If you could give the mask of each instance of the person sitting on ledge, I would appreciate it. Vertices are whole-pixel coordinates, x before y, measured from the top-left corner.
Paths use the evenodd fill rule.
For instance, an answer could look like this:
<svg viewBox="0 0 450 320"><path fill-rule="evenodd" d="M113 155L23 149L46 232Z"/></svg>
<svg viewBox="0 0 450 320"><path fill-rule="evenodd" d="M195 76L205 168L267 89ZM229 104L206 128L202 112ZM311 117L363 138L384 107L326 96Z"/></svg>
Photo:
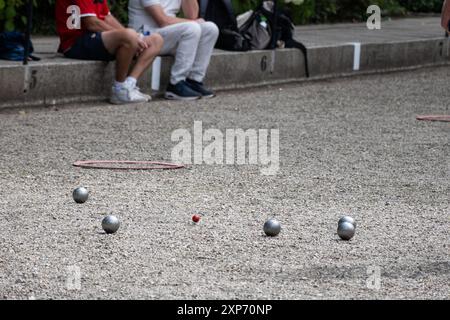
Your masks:
<svg viewBox="0 0 450 320"><path fill-rule="evenodd" d="M162 48L163 40L159 34L155 33L145 37L132 29L126 28L111 14L106 0L57 0L55 8L57 31L60 38L60 45L58 51L68 58L86 60L111 61L116 60L115 80L112 90L110 102L114 104L119 104L150 101L151 97L142 93L136 85L138 79L151 64ZM130 70L134 57L137 61Z"/></svg>
<svg viewBox="0 0 450 320"><path fill-rule="evenodd" d="M171 70L170 82L165 93L165 98L173 100L191 100L214 97L213 92L203 86L203 82L219 33L218 27L213 23L199 19L199 6L197 0L129 0L129 26L140 32L147 33L157 32L164 38L164 45L160 55L173 55L175 60ZM180 18L176 16L182 8L185 18Z"/></svg>

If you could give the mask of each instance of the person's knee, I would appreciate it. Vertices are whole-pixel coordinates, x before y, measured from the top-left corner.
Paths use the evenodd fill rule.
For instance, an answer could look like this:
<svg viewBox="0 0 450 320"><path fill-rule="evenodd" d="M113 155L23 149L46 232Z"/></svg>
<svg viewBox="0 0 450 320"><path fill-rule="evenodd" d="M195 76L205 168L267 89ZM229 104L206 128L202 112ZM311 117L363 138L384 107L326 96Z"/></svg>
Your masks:
<svg viewBox="0 0 450 320"><path fill-rule="evenodd" d="M192 36L200 39L202 31L200 24L196 22L188 22L184 24L184 30L183 34L188 36Z"/></svg>
<svg viewBox="0 0 450 320"><path fill-rule="evenodd" d="M162 48L164 44L164 40L162 36L156 32L149 37L149 45L159 52Z"/></svg>
<svg viewBox="0 0 450 320"><path fill-rule="evenodd" d="M122 45L125 45L129 47L133 47L134 48L138 46L138 35L136 31L132 29L128 28L127 29L121 30L121 33Z"/></svg>
<svg viewBox="0 0 450 320"><path fill-rule="evenodd" d="M219 34L219 29L217 25L214 23L209 21L204 23L203 23L200 25L202 30L202 35L209 35L212 37L217 38Z"/></svg>

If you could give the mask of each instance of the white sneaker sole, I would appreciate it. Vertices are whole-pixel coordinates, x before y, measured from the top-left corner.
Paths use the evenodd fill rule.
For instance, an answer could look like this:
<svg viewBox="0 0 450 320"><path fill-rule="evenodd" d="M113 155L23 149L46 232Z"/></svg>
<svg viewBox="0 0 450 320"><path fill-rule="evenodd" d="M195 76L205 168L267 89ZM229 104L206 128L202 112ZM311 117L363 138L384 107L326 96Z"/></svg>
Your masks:
<svg viewBox="0 0 450 320"><path fill-rule="evenodd" d="M202 96L203 99L211 99L217 96L215 94L211 94L211 95Z"/></svg>
<svg viewBox="0 0 450 320"><path fill-rule="evenodd" d="M164 96L167 100L172 100L187 101L191 101L198 100L202 97L198 96L192 97L185 97L179 96L171 92L166 92Z"/></svg>
<svg viewBox="0 0 450 320"><path fill-rule="evenodd" d="M147 102L150 100L144 99L143 99L132 101L126 101L120 100L114 97L113 97L108 101L112 104L119 105L131 104L136 103L142 103Z"/></svg>

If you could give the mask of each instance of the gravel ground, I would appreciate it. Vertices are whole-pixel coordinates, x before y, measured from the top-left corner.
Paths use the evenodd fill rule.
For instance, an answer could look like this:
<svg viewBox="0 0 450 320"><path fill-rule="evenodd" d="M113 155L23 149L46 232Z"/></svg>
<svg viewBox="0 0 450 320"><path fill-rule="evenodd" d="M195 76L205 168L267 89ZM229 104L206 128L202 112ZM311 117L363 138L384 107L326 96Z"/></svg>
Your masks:
<svg viewBox="0 0 450 320"><path fill-rule="evenodd" d="M65 106L50 109L4 110L0 112L0 218L0 298L7 299L295 299L449 299L450 288L449 237L449 147L450 123L415 121L417 114L449 114L450 96L450 67L442 67L407 72L297 84L235 92L222 92L216 99L190 103L155 101L149 104L112 106L105 103ZM280 170L276 176L263 176L258 165L192 165L182 170L124 172L80 169L72 166L73 161L87 159L171 160L171 132L180 128L192 130L194 121L203 121L203 129L280 129ZM341 241L336 234L337 219L344 214L351 214L358 222L356 235L350 242ZM107 235L102 232L100 222L103 216L111 213L121 218L122 226L116 234ZM282 223L282 232L275 238L264 237L262 228L265 218L276 216ZM80 185L89 187L90 200L81 206L71 199L71 189ZM195 212L205 215L197 226L189 221ZM380 282L374 281L373 269L381 272Z"/></svg>

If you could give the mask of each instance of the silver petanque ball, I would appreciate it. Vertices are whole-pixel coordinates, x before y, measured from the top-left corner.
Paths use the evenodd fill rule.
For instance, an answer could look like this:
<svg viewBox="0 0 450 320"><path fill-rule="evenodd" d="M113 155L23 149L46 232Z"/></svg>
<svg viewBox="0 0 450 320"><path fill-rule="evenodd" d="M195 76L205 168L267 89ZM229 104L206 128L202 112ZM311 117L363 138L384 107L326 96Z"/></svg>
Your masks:
<svg viewBox="0 0 450 320"><path fill-rule="evenodd" d="M349 216L343 216L339 219L338 224L338 225L342 223L343 222L348 222L354 225L355 228L356 226L356 224L355 219Z"/></svg>
<svg viewBox="0 0 450 320"><path fill-rule="evenodd" d="M276 236L280 233L281 229L281 225L279 221L273 218L271 218L265 222L263 229L266 235L269 236Z"/></svg>
<svg viewBox="0 0 450 320"><path fill-rule="evenodd" d="M112 215L107 215L102 221L102 227L105 232L109 234L111 233L115 233L119 228L120 226L120 222L118 218L116 216Z"/></svg>
<svg viewBox="0 0 450 320"><path fill-rule="evenodd" d="M74 199L76 203L83 203L87 201L89 193L87 189L84 187L77 187L73 192L73 199Z"/></svg>
<svg viewBox="0 0 450 320"><path fill-rule="evenodd" d="M354 236L355 232L355 227L352 223L348 222L343 222L338 225L338 227L337 232L340 238L344 240L349 240Z"/></svg>

